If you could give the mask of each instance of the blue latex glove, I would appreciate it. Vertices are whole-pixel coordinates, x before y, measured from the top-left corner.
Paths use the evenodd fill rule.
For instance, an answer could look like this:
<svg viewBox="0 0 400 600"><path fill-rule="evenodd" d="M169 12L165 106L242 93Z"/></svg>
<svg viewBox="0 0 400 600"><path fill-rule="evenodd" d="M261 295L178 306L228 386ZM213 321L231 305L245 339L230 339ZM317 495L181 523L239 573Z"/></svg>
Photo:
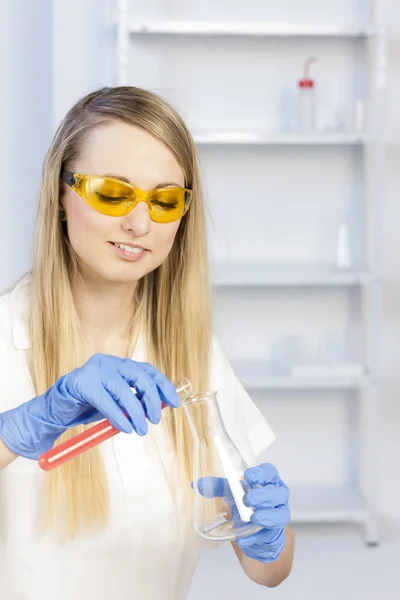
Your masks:
<svg viewBox="0 0 400 600"><path fill-rule="evenodd" d="M41 454L53 447L55 441L65 430L79 424L87 424L107 418L114 427L126 433L130 433L134 430L138 435L145 435L148 430L146 418L153 424L157 424L161 418L161 401L174 408L179 407L179 399L173 384L151 364L106 355L96 354L82 366L63 376L43 394L15 408L0 414L0 436L7 447L16 454L31 459L38 459ZM131 387L135 388L137 395L133 393Z"/></svg>
<svg viewBox="0 0 400 600"><path fill-rule="evenodd" d="M243 500L245 505L255 509L250 521L262 526L261 530L251 535L237 540L236 543L245 555L261 562L273 562L279 557L286 544L285 529L290 520L290 511L288 506L289 498L289 490L280 478L276 469L273 465L265 463L258 466L247 469L244 475L245 481L243 482L246 493ZM206 477L198 482L199 491L207 498L222 497L230 509L234 521L241 521L227 480L222 478Z"/></svg>

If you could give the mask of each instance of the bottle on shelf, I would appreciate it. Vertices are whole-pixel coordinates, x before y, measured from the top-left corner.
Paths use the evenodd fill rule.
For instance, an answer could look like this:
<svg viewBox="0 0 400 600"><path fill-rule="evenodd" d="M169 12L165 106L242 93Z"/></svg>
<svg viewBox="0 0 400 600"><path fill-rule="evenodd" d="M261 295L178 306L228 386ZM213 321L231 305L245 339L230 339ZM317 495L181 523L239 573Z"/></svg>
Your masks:
<svg viewBox="0 0 400 600"><path fill-rule="evenodd" d="M315 88L316 84L315 80L310 77L310 65L316 61L316 57L310 57L305 61L303 78L298 81L298 87L299 91L298 98L298 130L302 133L314 133L316 130L316 105Z"/></svg>

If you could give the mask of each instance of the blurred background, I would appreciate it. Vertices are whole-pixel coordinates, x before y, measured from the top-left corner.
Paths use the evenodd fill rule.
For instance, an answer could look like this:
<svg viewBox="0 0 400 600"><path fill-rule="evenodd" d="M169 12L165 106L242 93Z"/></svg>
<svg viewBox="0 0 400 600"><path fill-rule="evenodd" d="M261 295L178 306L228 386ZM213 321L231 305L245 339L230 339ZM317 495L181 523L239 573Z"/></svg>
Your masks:
<svg viewBox="0 0 400 600"><path fill-rule="evenodd" d="M191 590L190 600L235 598L323 599L344 598L389 600L400 597L400 579L396 570L400 553L400 336L400 238L399 234L400 134L400 7L398 0L283 0L279 2L227 0L0 0L0 174L2 182L0 232L0 290L4 290L28 269L42 160L56 127L77 98L103 85L132 84L158 92L176 106L188 123L197 143L207 202L216 312L215 327L238 375L278 435L263 459L275 463L292 490L293 525L298 540L293 575L274 592L256 587L239 571L231 548L205 549Z"/></svg>

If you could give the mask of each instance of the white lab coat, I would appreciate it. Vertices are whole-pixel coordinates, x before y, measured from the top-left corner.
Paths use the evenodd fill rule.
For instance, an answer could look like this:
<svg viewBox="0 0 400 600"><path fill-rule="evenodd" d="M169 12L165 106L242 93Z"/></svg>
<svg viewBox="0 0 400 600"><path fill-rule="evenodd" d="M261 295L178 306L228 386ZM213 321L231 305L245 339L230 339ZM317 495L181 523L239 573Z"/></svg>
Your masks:
<svg viewBox="0 0 400 600"><path fill-rule="evenodd" d="M106 528L70 543L62 543L55 536L41 533L39 525L43 498L43 473L35 461L19 457L0 473L0 599L8 600L182 600L186 598L202 543L191 526L186 527L184 513L177 490L175 500L167 480L174 472L174 456L163 426L150 426L150 433L146 436L120 434L102 444L111 495L111 516ZM0 412L8 410L32 398L34 393L26 359L29 342L27 319L29 307L29 286L23 281L10 293L0 298ZM220 406L228 431L250 464L274 440L274 435L261 414L235 377L220 347L214 341L212 365L212 388L217 390ZM132 358L146 361L145 348L139 345Z"/></svg>

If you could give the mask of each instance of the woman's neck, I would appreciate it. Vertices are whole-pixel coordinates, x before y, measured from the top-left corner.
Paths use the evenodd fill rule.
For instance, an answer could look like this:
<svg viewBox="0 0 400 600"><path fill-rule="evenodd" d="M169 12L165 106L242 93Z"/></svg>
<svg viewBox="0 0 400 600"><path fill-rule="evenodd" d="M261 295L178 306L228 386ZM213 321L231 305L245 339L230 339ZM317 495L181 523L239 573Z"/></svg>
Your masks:
<svg viewBox="0 0 400 600"><path fill-rule="evenodd" d="M123 356L129 355L129 347L131 335L131 330L134 313L134 295L137 283L126 284L98 281L91 278L79 279L75 287L75 294L78 312L82 321L84 336L87 340L89 354L102 353Z"/></svg>

